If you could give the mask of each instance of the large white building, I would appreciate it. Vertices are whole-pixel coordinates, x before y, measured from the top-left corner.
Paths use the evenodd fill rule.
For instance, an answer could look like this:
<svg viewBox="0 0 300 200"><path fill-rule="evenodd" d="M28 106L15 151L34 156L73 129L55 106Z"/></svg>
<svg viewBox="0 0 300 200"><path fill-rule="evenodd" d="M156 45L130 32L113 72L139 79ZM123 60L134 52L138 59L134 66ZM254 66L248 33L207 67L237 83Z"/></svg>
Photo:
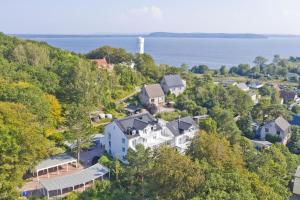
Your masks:
<svg viewBox="0 0 300 200"><path fill-rule="evenodd" d="M176 147L181 153L186 149L190 142L190 139L195 136L198 129L197 124L189 117L176 120L168 123L163 120L157 119L155 118L147 112L138 114L126 117L122 119L115 120L106 126L104 131L105 137L105 150L111 155L121 160L121 161L125 161L127 153L129 148L135 150L136 145L141 144L147 148L154 148L159 146L165 144Z"/></svg>

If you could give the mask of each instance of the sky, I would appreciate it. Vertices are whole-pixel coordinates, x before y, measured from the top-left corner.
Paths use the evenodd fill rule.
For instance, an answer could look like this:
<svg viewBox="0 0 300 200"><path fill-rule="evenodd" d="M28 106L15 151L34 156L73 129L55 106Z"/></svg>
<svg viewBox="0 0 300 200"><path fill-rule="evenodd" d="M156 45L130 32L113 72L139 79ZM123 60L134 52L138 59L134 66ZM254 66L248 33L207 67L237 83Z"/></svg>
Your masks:
<svg viewBox="0 0 300 200"><path fill-rule="evenodd" d="M254 33L277 34L296 34L300 35L300 0L0 0L0 31L9 34L122 34L135 33L166 32L195 32L218 33Z"/></svg>

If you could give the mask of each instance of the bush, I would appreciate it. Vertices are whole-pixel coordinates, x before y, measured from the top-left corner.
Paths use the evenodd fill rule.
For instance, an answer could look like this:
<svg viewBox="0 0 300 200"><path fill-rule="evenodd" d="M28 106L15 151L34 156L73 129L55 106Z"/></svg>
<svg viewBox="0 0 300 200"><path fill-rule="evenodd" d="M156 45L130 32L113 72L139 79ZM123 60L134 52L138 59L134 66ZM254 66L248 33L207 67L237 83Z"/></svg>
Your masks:
<svg viewBox="0 0 300 200"><path fill-rule="evenodd" d="M268 134L267 134L265 138L266 140L272 143L281 142L281 138L279 136L275 136Z"/></svg>

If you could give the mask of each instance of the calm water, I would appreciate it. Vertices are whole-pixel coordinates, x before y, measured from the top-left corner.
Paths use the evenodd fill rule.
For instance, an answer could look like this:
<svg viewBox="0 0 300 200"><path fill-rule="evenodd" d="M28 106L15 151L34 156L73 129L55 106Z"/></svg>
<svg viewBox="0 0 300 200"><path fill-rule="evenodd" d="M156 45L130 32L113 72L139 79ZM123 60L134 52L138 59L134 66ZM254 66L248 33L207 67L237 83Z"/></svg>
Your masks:
<svg viewBox="0 0 300 200"><path fill-rule="evenodd" d="M145 52L152 55L157 63L162 64L166 64L178 66L185 63L191 66L202 64L206 64L213 68L218 68L222 65L232 66L242 63L246 63L251 64L255 57L260 55L272 60L273 55L278 54L283 57L296 56L300 56L300 38L280 38L258 39L220 39L212 38L208 39L198 38L149 38L145 38ZM44 41L53 46L80 53L86 53L95 48L105 45L109 45L115 47L123 48L131 52L138 52L137 37L131 37L67 37L53 36L49 37L29 36L21 36L22 38Z"/></svg>

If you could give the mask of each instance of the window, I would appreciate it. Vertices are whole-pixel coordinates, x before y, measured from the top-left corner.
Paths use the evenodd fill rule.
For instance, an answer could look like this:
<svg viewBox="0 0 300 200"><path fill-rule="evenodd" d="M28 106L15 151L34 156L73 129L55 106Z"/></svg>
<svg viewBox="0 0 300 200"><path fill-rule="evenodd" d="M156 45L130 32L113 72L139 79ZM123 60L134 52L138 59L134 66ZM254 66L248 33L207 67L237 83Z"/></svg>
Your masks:
<svg viewBox="0 0 300 200"><path fill-rule="evenodd" d="M151 99L152 104L155 100L156 99Z"/></svg>
<svg viewBox="0 0 300 200"><path fill-rule="evenodd" d="M278 134L276 135L280 135L280 131L275 132Z"/></svg>
<svg viewBox="0 0 300 200"><path fill-rule="evenodd" d="M125 149L126 148L122 147L122 152L125 153Z"/></svg>
<svg viewBox="0 0 300 200"><path fill-rule="evenodd" d="M265 128L265 132L269 133L267 132L269 132L269 128Z"/></svg>
<svg viewBox="0 0 300 200"><path fill-rule="evenodd" d="M122 138L122 143L125 144L125 138Z"/></svg>

